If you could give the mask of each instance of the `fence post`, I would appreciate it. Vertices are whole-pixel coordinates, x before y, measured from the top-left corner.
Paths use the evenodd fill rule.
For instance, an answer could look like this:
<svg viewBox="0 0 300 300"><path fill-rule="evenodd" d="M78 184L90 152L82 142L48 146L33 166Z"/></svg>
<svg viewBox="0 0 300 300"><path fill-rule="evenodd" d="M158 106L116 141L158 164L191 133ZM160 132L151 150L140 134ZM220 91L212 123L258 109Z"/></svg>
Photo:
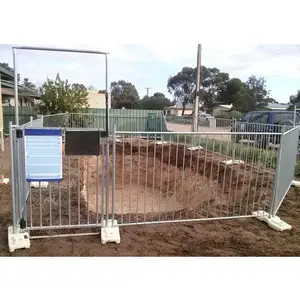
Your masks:
<svg viewBox="0 0 300 300"><path fill-rule="evenodd" d="M114 227L115 219L115 179L116 173L115 175L116 161L116 125L114 125L113 130L113 148L112 152L113 160L112 180L112 224Z"/></svg>
<svg viewBox="0 0 300 300"><path fill-rule="evenodd" d="M209 118L209 127L212 129L216 129L216 118L212 117L214 118Z"/></svg>
<svg viewBox="0 0 300 300"><path fill-rule="evenodd" d="M14 129L13 128L11 120L9 123L10 147L11 159L11 185L12 203L12 207L13 227L13 234L17 234L17 210L16 191L16 174L15 170L16 166L15 162L17 162L17 158L15 161L16 148L15 133L16 133Z"/></svg>
<svg viewBox="0 0 300 300"><path fill-rule="evenodd" d="M117 220L115 220L115 169L116 165L115 161L116 155L116 130L114 125L113 132L113 149L112 153L113 159L112 157L113 162L112 179L112 218L113 219L109 220L109 192L108 194L109 188L109 137L106 137L105 139L107 147L106 148L106 177L105 181L106 189L106 197L105 201L106 209L106 216L104 224L106 224L101 229L101 240L102 244L111 243L115 243L120 244L121 241L119 228Z"/></svg>

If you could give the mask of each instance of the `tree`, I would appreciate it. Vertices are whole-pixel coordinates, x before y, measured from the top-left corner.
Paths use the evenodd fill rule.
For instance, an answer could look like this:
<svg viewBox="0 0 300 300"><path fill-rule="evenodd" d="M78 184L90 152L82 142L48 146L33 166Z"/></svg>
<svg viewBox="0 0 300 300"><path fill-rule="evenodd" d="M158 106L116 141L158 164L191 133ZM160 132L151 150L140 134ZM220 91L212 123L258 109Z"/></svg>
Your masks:
<svg viewBox="0 0 300 300"><path fill-rule="evenodd" d="M30 82L28 78L24 78L23 81L23 86L24 86L31 89L35 89L36 88L36 84L35 86L32 82Z"/></svg>
<svg viewBox="0 0 300 300"><path fill-rule="evenodd" d="M219 94L226 84L229 79L229 74L222 72L216 68L208 68L202 65L201 70L201 78L200 103L203 108L208 109L212 108L216 105L215 102L219 99ZM196 97L196 68L185 67L178 74L173 77L169 78L167 87L169 92L173 95L177 103L181 103L183 107L183 116L185 112L185 108L188 103L193 103Z"/></svg>
<svg viewBox="0 0 300 300"><path fill-rule="evenodd" d="M267 90L266 85L266 81L263 77L257 78L253 75L252 76L251 75L246 83L246 88L249 95L252 103L251 104L254 110L255 109L264 108L268 105L269 101L269 97L270 91Z"/></svg>
<svg viewBox="0 0 300 300"><path fill-rule="evenodd" d="M224 72L221 72L219 69L215 68L208 68L204 66L203 66L201 70L201 82L202 88L201 93L202 101L202 105L206 109L210 109L214 107L215 106L221 92L226 86L229 80L229 74Z"/></svg>
<svg viewBox="0 0 300 300"><path fill-rule="evenodd" d="M298 90L296 95L292 95L290 98L290 104L291 104L289 108L287 109L290 110L294 110L294 107L295 105L298 110L300 107L300 90Z"/></svg>
<svg viewBox="0 0 300 300"><path fill-rule="evenodd" d="M194 95L196 87L196 70L195 68L185 67L178 74L173 77L169 78L167 86L169 93L173 95L176 102L177 103L181 103L183 107L182 115L184 115L186 107L186 105L193 102L195 98Z"/></svg>
<svg viewBox="0 0 300 300"><path fill-rule="evenodd" d="M92 91L96 91L97 89L92 85L91 84L88 88L88 90Z"/></svg>
<svg viewBox="0 0 300 300"><path fill-rule="evenodd" d="M52 80L48 78L46 82L42 86L40 89L41 98L41 102L38 106L38 110L40 114L55 114L68 112L71 113L77 113L81 112L86 108L88 108L88 93L86 89L83 85L79 84L75 84L71 85L66 79L65 81L60 78L59 74L57 74L56 79Z"/></svg>
<svg viewBox="0 0 300 300"><path fill-rule="evenodd" d="M120 81L111 83L111 91L112 107L118 109L120 109L124 107L127 109L133 109L135 105L140 99L139 95L136 88L132 83L122 80Z"/></svg>
<svg viewBox="0 0 300 300"><path fill-rule="evenodd" d="M170 100L162 93L155 93L152 97L148 97L146 95L142 100L137 103L136 108L140 109L149 110L163 110L167 107L170 107L172 104Z"/></svg>

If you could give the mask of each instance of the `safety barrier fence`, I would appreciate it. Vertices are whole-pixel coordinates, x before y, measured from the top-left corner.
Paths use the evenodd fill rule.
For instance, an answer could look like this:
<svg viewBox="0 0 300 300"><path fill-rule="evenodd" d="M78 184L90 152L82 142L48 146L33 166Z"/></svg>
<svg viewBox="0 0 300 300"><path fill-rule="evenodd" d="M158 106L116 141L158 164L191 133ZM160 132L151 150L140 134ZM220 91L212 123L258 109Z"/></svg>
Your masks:
<svg viewBox="0 0 300 300"><path fill-rule="evenodd" d="M212 220L252 217L254 212L263 211L271 215L276 214L293 180L299 133L299 127L278 132L225 132L189 133L149 131L119 131L115 122L111 136L102 139L99 128L60 127L61 132L65 135L78 129L87 135L93 131L93 140L85 141L99 149L94 153L71 153L68 138L62 148L62 180L57 182L26 182L26 150L24 140L24 131L29 128L44 128L45 118L19 127L11 127L13 222L14 232L22 231L99 228L107 226L110 220L118 222L118 226ZM242 134L246 140L255 137L256 143L235 143L235 137ZM265 147L267 142L277 140L279 148ZM67 124L74 124L68 119ZM56 116L62 119L66 116Z"/></svg>

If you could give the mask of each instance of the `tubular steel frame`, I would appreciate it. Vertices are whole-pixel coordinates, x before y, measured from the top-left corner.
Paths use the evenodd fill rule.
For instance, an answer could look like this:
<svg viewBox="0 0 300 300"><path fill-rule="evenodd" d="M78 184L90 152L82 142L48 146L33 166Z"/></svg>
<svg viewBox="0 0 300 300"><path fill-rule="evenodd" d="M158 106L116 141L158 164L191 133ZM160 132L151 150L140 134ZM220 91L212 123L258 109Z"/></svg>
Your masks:
<svg viewBox="0 0 300 300"><path fill-rule="evenodd" d="M108 138L108 125L109 127L108 121L109 117L108 110L108 73L108 52L99 51L74 49L55 48L39 47L17 46L12 47L13 53L14 80L14 86L15 108L15 125L19 127L19 117L18 108L19 104L18 89L18 81L17 58L17 50L36 51L60 52L71 53L87 54L100 55L105 55L105 83L106 93L105 91L106 99L106 134Z"/></svg>

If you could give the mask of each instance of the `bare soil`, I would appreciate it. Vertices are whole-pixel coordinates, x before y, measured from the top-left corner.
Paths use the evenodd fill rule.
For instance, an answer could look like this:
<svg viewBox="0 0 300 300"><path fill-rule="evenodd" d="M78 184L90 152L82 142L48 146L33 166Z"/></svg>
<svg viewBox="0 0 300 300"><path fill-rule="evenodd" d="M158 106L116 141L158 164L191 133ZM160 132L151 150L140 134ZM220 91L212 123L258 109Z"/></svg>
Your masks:
<svg viewBox="0 0 300 300"><path fill-rule="evenodd" d="M0 185L0 256L7 256L300 256L300 189L291 188L280 210L279 215L282 219L293 226L292 231L280 233L272 230L266 225L254 219L200 222L195 223L124 227L120 229L122 241L120 245L111 244L103 246L100 242L100 237L85 237L32 240L30 250L20 250L12 254L8 252L7 237L7 229L11 224L11 196L10 185ZM83 188L83 181L77 176L79 167L80 173L84 172L84 164L78 165L78 160L71 160L66 162L64 169L71 167L72 171L70 177L65 179L60 189L61 199L68 199L67 194L71 196L71 211L68 210L68 201L62 202L63 210L61 214L64 223L64 216L71 215L75 222L79 211L83 218L89 210L81 199L77 202L78 190ZM0 152L0 173L10 178L10 170L9 143L7 139L5 143L6 149L5 153ZM219 182L219 178L234 178L234 170L230 170L228 177L224 169L225 175L214 179ZM149 193L151 198L158 196L159 189L154 189L155 195L151 194L153 189L150 185ZM56 215L57 201L54 201L51 207L52 215ZM161 158L164 159L164 153L157 151L163 155L157 158L157 166L161 169ZM54 185L51 197L57 200L57 189ZM137 155L132 166L139 167L144 160L136 161ZM185 170L188 176L196 174L198 170ZM213 165L212 172L206 175L214 177L216 173ZM206 179L202 176L194 181L201 180L202 185ZM38 203L33 203L33 209L39 209ZM46 205L50 205L47 201L47 191L44 196ZM36 197L32 192L31 201L35 201ZM158 176L158 182L153 183L160 186L161 182ZM91 211L90 218L94 218L95 214ZM245 180L251 180L251 176L247 175ZM262 183L261 189L266 189ZM121 166L119 160L116 165ZM119 183L120 177L116 177ZM239 179L235 183L239 185ZM134 205L133 210L138 209ZM48 208L46 215L50 212ZM193 160L189 155L188 159ZM129 193L129 189L124 192ZM270 191L266 191L267 196ZM122 212L126 215L126 211Z"/></svg>
<svg viewBox="0 0 300 300"><path fill-rule="evenodd" d="M227 158L218 154L202 150L190 152L183 144L175 144L157 145L153 142L148 142L140 140L117 143L116 154L116 181L115 210L121 222L127 219L125 223L135 220L134 222L153 221L169 221L174 219L174 215L180 215L176 220L189 219L212 218L247 215L251 215L253 211L264 210L268 205L271 198L274 175L249 165L227 166L223 163ZM89 205L89 209L101 212L101 202L99 197L104 191L104 186L100 185L98 178L102 176L103 170L102 165L106 163L96 157L82 158L83 197ZM110 194L112 193L112 182L110 181ZM112 156L108 164L112 167ZM111 202L108 210L111 214Z"/></svg>

